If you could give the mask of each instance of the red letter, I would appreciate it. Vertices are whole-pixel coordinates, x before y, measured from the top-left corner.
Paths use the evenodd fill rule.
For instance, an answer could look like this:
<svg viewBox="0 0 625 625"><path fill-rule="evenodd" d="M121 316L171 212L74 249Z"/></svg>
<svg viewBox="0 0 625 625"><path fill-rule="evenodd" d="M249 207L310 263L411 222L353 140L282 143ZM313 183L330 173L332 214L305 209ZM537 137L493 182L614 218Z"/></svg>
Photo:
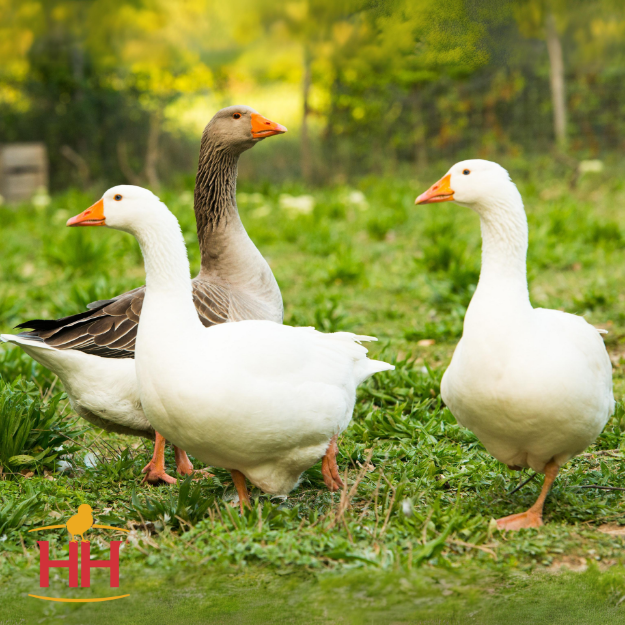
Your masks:
<svg viewBox="0 0 625 625"><path fill-rule="evenodd" d="M54 567L62 568L66 566L69 570L69 587L78 587L78 546L77 542L69 542L69 560L49 560L49 541L37 541L40 548L40 587L49 587L49 568Z"/></svg>
<svg viewBox="0 0 625 625"><path fill-rule="evenodd" d="M90 568L95 567L110 568L110 588L119 587L119 552L122 541L110 541L110 560L90 560L90 542L81 542L81 587L90 587Z"/></svg>

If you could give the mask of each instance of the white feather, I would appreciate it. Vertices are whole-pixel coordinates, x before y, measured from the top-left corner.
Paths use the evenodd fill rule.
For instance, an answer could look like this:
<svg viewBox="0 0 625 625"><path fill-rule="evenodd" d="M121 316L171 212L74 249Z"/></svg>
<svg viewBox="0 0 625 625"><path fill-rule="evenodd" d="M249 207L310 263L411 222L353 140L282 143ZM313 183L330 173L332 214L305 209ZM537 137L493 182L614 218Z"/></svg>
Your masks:
<svg viewBox="0 0 625 625"><path fill-rule="evenodd" d="M93 424L106 430L126 434L131 434L149 438L154 438L154 430L143 413L139 399L134 362L132 359L108 359L74 350L60 350L39 341L16 335L2 334L0 338L3 342L19 345L28 355L58 376L62 383L75 412Z"/></svg>

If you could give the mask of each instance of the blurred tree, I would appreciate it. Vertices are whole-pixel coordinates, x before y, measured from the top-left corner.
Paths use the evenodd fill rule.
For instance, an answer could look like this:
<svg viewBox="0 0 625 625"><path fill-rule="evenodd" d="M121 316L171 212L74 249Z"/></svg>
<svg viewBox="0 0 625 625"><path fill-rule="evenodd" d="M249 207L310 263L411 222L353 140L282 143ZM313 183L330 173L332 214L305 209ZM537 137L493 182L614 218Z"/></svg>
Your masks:
<svg viewBox="0 0 625 625"><path fill-rule="evenodd" d="M0 130L6 139L17 133L24 139L45 138L52 155L53 170L61 169L53 158L58 150L76 169L76 175L85 184L93 174L100 176L120 171L131 183L147 181L152 187L158 187L159 140L164 108L181 95L209 90L213 83L213 74L196 49L198 38L206 34L206 16L209 12L206 0L187 0L183 12L178 5L160 0L138 0L129 4L112 0L42 0L29 2L17 11L10 1L3 0L0 10L0 22L19 45L10 46L14 56L13 71L0 75L4 97L0 104L10 109ZM128 143L132 144L136 156L137 148L143 145L144 155L140 173L135 173L128 152ZM19 121L6 93L25 102ZM97 164L95 172L90 172L88 163ZM115 167L111 165L113 155L119 160Z"/></svg>
<svg viewBox="0 0 625 625"><path fill-rule="evenodd" d="M207 17L211 5L205 0L186 0L184 6L163 0L143 0L132 3L121 3L110 0L100 0L93 3L91 19L94 23L86 42L93 55L99 59L99 69L111 78L115 89L122 91L136 91L140 106L149 118L143 172L139 176L133 172L128 161L126 141L123 136L117 138L117 150L122 170L130 181L146 180L151 187L158 188L160 183L157 167L159 159L159 140L165 108L181 95L208 91L213 85L213 72L201 58L198 48L202 36L207 34Z"/></svg>
<svg viewBox="0 0 625 625"><path fill-rule="evenodd" d="M554 132L557 147L563 152L568 146L568 102L565 79L567 71L563 53L563 38L569 31L573 31L578 42L587 38L596 39L592 36L593 24L597 35L597 22L603 20L612 21L620 19L623 25L623 5L613 0L520 0L514 3L514 13L521 32L527 37L544 38L548 54Z"/></svg>
<svg viewBox="0 0 625 625"><path fill-rule="evenodd" d="M538 37L545 36L550 68L550 81L552 101L554 132L557 145L561 150L565 150L567 143L567 111L565 81L565 68L560 37L558 30L558 20L556 15L562 19L566 14L572 3L564 0L522 0L514 5L515 14L521 30L527 36Z"/></svg>
<svg viewBox="0 0 625 625"><path fill-rule="evenodd" d="M428 0L417 3L406 0L395 0L356 16L349 31L342 32L342 45L336 47L333 59L335 77L327 136L336 149L336 138L342 135L363 136L364 142L357 148L361 158L381 154L383 143L389 143L395 152L408 150L413 154L422 165L426 162L427 135L425 109L428 105L423 97L429 86L444 79L464 80L488 62L489 54L484 42L486 31L483 17L490 15L484 8L489 2L481 3L481 8L474 10L463 0ZM442 130L443 135L454 132L455 119L442 120L447 127Z"/></svg>
<svg viewBox="0 0 625 625"><path fill-rule="evenodd" d="M237 98L263 109L268 94L279 94L279 109L299 107L301 126L284 141L267 147L263 156L274 153L273 164L307 180L339 178L366 171L395 171L400 162L412 162L423 168L432 157L540 151L551 147L554 135L560 150L583 156L625 147L622 110L625 106L625 6L618 0L303 0L225 3L215 0L21 0L0 0L0 141L44 140L49 148L54 186L126 180L157 187L162 176L193 169L197 138L180 130L191 106L210 97L210 108ZM300 159L290 157L293 137L299 140ZM209 115L206 104L197 108L202 116Z"/></svg>
<svg viewBox="0 0 625 625"><path fill-rule="evenodd" d="M283 46L290 51L295 51L298 60L295 73L301 89L300 165L302 177L309 182L314 176L312 150L310 132L310 117L315 114L321 116L325 112L312 104L311 97L314 86L318 87L318 92L328 92L328 74L332 72L328 61L341 38L336 36L346 28L350 28L349 23L365 10L368 4L365 0L337 0L333 2L326 0L295 0L285 3L278 0L274 2L267 2L258 8L262 22L265 28L258 43L262 48Z"/></svg>
<svg viewBox="0 0 625 625"><path fill-rule="evenodd" d="M567 143L567 117L565 83L565 73L561 42L558 34L555 15L550 11L546 17L546 37L550 63L550 77L554 116L554 126L556 141L561 150L565 150Z"/></svg>

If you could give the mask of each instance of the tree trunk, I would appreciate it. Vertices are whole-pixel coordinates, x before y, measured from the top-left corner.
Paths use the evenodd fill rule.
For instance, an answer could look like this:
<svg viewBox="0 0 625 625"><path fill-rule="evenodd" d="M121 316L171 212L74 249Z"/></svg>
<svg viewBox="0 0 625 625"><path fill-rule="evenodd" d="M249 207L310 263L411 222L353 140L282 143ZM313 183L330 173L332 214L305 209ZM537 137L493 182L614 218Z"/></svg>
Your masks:
<svg viewBox="0 0 625 625"><path fill-rule="evenodd" d="M88 164L80 154L67 145L62 145L59 152L70 162L76 167L82 190L84 190L89 186L90 176L90 170Z"/></svg>
<svg viewBox="0 0 625 625"><path fill-rule="evenodd" d="M129 183L136 186L142 186L143 181L140 175L134 172L130 165L128 156L127 145L124 140L120 138L117 142L117 153L119 166L122 173Z"/></svg>
<svg viewBox="0 0 625 625"><path fill-rule="evenodd" d="M422 97L419 91L414 91L412 98L412 107L414 128L415 150L414 154L416 166L418 171L422 171L427 168L428 162L428 158L426 140L426 130L423 109Z"/></svg>
<svg viewBox="0 0 625 625"><path fill-rule="evenodd" d="M82 99L83 95L82 89L84 80L84 70L85 62L83 46L81 42L75 41L72 46L71 51L71 58L72 76L76 84L76 88L77 98Z"/></svg>
<svg viewBox="0 0 625 625"><path fill-rule="evenodd" d="M306 182L310 182L312 178L312 167L311 150L308 123L308 118L310 113L309 100L309 96L311 84L311 63L310 52L307 45L304 50L304 72L302 84L303 104L303 111L301 133L301 172L303 177Z"/></svg>
<svg viewBox="0 0 625 625"><path fill-rule="evenodd" d="M550 64L550 80L552 100L554 116L554 127L557 147L563 150L566 148L567 140L567 121L564 66L561 43L557 32L555 18L551 13L547 15L546 23L547 45Z"/></svg>
<svg viewBox="0 0 625 625"><path fill-rule="evenodd" d="M151 114L150 119L148 139L146 152L145 167L145 175L149 186L153 189L160 189L160 181L158 176L157 167L159 154L158 141L160 133L162 115L162 111L159 109Z"/></svg>
<svg viewBox="0 0 625 625"><path fill-rule="evenodd" d="M75 84L75 89L73 97L75 104L75 110L79 112L81 119L76 123L88 124L92 127L94 126L92 117L89 107L85 107L84 96L85 74L85 56L82 42L78 41L74 41L71 50L71 62L72 74ZM88 138L89 133L81 132L78 137L77 144L78 151L89 156L89 144L94 145ZM69 161L73 160L66 154L64 154ZM82 167L78 167L80 173Z"/></svg>

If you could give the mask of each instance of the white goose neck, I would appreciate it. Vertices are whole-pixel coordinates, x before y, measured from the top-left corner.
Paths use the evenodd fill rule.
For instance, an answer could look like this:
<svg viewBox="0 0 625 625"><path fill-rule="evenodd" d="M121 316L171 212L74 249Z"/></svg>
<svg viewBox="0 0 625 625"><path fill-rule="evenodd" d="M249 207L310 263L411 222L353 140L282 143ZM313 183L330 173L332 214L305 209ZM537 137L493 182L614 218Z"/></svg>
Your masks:
<svg viewBox="0 0 625 625"><path fill-rule="evenodd" d="M521 197L515 186L508 194L495 198L491 198L480 206L478 211L481 222L482 246L482 263L478 287L478 291L494 289L503 294L513 292L529 301L526 270L526 258L528 243L528 224Z"/></svg>
<svg viewBox="0 0 625 625"><path fill-rule="evenodd" d="M144 259L146 275L146 293L165 293L184 298L192 307L193 305L189 263L185 243L178 221L170 212L157 214L149 223L143 223L133 233L139 243Z"/></svg>

